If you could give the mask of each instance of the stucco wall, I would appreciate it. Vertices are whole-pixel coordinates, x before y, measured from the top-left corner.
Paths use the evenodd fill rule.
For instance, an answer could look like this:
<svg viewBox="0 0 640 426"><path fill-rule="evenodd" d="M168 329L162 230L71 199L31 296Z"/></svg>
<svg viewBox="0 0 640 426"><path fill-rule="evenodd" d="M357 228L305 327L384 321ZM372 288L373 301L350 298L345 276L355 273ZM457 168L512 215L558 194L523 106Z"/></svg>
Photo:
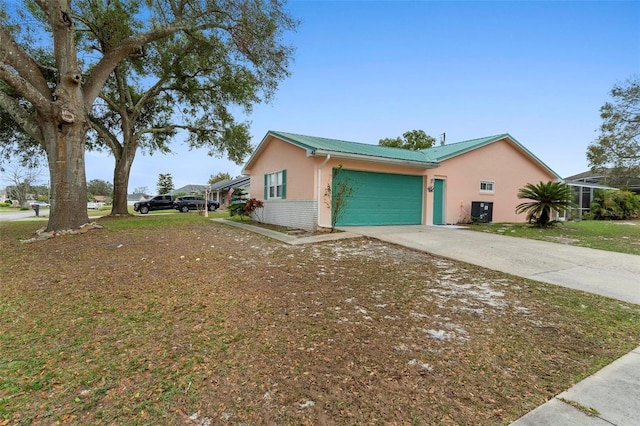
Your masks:
<svg viewBox="0 0 640 426"><path fill-rule="evenodd" d="M316 180L314 171L316 159L307 157L305 150L269 136L264 150L248 172L251 178L250 192L254 198L264 199L264 175L287 169L286 194L286 199L315 199Z"/></svg>
<svg viewBox="0 0 640 426"><path fill-rule="evenodd" d="M452 224L464 222L470 218L471 206L472 201L493 202L493 222L525 222L526 214L515 215L515 206L523 201L517 198L518 190L528 183L536 184L541 181L555 180L556 177L528 158L517 147L506 140L502 140L442 162L439 167L428 174L427 185L431 185L432 179L440 178L445 180L445 221ZM427 199L426 224L433 224L433 193L428 193ZM480 188L480 180L493 181L495 193L481 193Z"/></svg>

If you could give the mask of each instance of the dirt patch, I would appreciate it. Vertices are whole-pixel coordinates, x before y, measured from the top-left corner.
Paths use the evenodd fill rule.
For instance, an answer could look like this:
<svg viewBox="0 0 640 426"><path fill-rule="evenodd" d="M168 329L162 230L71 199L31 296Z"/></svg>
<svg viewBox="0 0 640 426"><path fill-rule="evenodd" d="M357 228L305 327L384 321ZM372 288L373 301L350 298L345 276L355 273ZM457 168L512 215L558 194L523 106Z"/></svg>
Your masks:
<svg viewBox="0 0 640 426"><path fill-rule="evenodd" d="M599 297L516 278L364 238L292 247L249 232L208 221L153 229L110 230L107 221L104 228L85 235L70 235L24 245L3 230L0 245L2 251L0 299L0 424L43 424L277 424L507 424L632 348L640 334L638 308Z"/></svg>

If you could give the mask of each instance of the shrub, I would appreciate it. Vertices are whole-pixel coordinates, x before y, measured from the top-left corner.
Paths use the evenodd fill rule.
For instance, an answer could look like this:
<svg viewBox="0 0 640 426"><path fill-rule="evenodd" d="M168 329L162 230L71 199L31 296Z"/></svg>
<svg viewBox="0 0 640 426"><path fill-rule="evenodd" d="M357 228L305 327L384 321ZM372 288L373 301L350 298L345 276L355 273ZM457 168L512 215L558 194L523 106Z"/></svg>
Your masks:
<svg viewBox="0 0 640 426"><path fill-rule="evenodd" d="M600 190L596 190L594 194L594 199L590 206L591 212L596 220L624 220L634 218L640 216L640 200L638 196L629 191Z"/></svg>
<svg viewBox="0 0 640 426"><path fill-rule="evenodd" d="M250 217L258 209L264 208L264 204L262 200L259 200L255 198L251 198L247 200L242 209L242 211ZM241 216L242 218L242 214L241 212Z"/></svg>
<svg viewBox="0 0 640 426"><path fill-rule="evenodd" d="M258 209L263 208L263 201L253 198L245 200L246 195L247 195L245 190L241 188L236 188L233 193L228 209L230 216L239 215L243 221L245 216L250 217Z"/></svg>

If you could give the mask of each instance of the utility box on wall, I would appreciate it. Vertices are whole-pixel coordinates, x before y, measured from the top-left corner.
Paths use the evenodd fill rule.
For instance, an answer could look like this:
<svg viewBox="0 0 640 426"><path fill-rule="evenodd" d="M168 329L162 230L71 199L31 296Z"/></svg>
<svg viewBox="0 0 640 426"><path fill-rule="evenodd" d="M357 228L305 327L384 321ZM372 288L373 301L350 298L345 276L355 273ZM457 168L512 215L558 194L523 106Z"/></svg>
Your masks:
<svg viewBox="0 0 640 426"><path fill-rule="evenodd" d="M488 223L492 222L493 202L472 202L471 209L471 219L473 222Z"/></svg>

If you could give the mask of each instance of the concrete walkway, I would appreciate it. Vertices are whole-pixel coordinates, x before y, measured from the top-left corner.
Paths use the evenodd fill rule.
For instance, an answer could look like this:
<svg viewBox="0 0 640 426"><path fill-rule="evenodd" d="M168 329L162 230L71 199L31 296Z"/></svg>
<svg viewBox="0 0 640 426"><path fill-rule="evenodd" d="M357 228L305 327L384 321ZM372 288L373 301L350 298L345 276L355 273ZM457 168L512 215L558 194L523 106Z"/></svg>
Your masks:
<svg viewBox="0 0 640 426"><path fill-rule="evenodd" d="M640 305L640 256L630 255L466 230L460 227L412 226L342 227L343 232L309 237L298 237L226 220L216 220L230 225L245 228L286 243L295 245L364 236L515 275L597 294ZM631 352L514 422L511 426L640 426L640 346Z"/></svg>

